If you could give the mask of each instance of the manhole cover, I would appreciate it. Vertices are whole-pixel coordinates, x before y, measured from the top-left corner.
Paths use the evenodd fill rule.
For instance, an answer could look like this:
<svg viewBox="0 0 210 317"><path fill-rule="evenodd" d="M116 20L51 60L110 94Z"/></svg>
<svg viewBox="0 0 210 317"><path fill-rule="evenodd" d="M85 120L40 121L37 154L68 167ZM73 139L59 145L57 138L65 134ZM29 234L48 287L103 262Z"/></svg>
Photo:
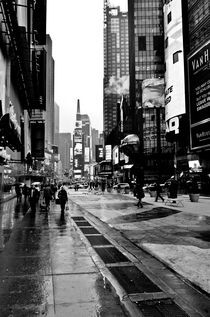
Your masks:
<svg viewBox="0 0 210 317"><path fill-rule="evenodd" d="M75 221L75 223L76 223L78 227L88 226L92 226L91 225L88 221Z"/></svg>
<svg viewBox="0 0 210 317"><path fill-rule="evenodd" d="M99 236L94 235L92 236L86 236L86 237L89 241L91 245L95 245L95 246L99 245L97 246L102 245L102 246L105 245L110 245L111 243L105 238L103 238L105 237L101 235Z"/></svg>
<svg viewBox="0 0 210 317"><path fill-rule="evenodd" d="M170 300L158 301L153 301L141 302L137 303L138 306L145 317L189 317L183 310L172 301L169 299Z"/></svg>
<svg viewBox="0 0 210 317"><path fill-rule="evenodd" d="M100 232L94 228L92 226L91 228L87 227L88 228L80 228L81 231L85 234L100 234Z"/></svg>
<svg viewBox="0 0 210 317"><path fill-rule="evenodd" d="M98 255L101 257L105 264L110 263L126 262L130 262L130 260L125 256L117 249L114 247L108 247L98 248L96 247L94 248Z"/></svg>
<svg viewBox="0 0 210 317"><path fill-rule="evenodd" d="M126 267L114 267L108 268L111 272L117 279L122 286L128 294L139 293L146 293L161 292L160 288L151 281L144 273L139 270L134 266L128 266Z"/></svg>
<svg viewBox="0 0 210 317"><path fill-rule="evenodd" d="M78 216L74 217L70 217L75 221L76 221L79 220L77 221L84 220L85 220L85 218L81 216Z"/></svg>

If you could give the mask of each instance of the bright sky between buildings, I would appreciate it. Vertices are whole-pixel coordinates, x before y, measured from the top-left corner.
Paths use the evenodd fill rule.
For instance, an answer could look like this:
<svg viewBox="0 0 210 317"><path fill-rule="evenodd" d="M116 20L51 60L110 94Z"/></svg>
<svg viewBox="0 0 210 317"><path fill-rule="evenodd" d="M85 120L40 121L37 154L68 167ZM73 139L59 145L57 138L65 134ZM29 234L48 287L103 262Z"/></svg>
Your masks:
<svg viewBox="0 0 210 317"><path fill-rule="evenodd" d="M91 126L101 131L103 130L103 0L93 0L89 1L85 0L76 1L62 0L58 2L54 0L47 0L47 33L51 36L53 43L53 57L55 61L55 100L60 108L60 132L72 132L74 128L76 116L77 99L80 99L80 103L81 113L90 115ZM120 5L123 11L126 11L127 0L113 0L109 2L114 5Z"/></svg>

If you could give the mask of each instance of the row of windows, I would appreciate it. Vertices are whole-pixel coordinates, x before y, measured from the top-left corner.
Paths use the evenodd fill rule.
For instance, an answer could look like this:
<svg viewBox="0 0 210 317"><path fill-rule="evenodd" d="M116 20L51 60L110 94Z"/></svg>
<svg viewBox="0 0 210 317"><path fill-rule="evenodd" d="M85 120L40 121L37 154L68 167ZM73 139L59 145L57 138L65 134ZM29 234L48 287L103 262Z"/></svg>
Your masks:
<svg viewBox="0 0 210 317"><path fill-rule="evenodd" d="M143 71L164 71L164 66L163 64L155 65L150 65L146 64L148 65L142 65L138 66L138 69L136 66L136 71L142 72Z"/></svg>
<svg viewBox="0 0 210 317"><path fill-rule="evenodd" d="M158 34L163 33L163 27L160 25L152 25L151 27L147 26L149 27L139 27L135 28L134 33L137 34L141 34L143 35L148 34L156 34L154 33Z"/></svg>
<svg viewBox="0 0 210 317"><path fill-rule="evenodd" d="M147 0L148 1L143 2L139 2L134 4L135 11L136 10L143 8L162 8L162 4L160 4L160 1L156 2Z"/></svg>
<svg viewBox="0 0 210 317"><path fill-rule="evenodd" d="M141 71L141 73L137 73L136 75L136 79L138 80L142 80L141 81L145 79L147 79L151 77L155 78L159 78L160 76L164 75L164 71ZM140 99L141 101L141 98Z"/></svg>
<svg viewBox="0 0 210 317"><path fill-rule="evenodd" d="M153 8L147 8L146 10L142 10L140 11L134 12L134 16L143 17L147 16L148 17L160 17L160 19L163 15L162 10L161 11L159 10L153 10Z"/></svg>
<svg viewBox="0 0 210 317"><path fill-rule="evenodd" d="M199 23L206 17L209 15L210 11L210 3L209 5L208 0L204 0L204 3L198 7L197 6L196 10L191 13L189 17L189 22L190 28L194 28Z"/></svg>

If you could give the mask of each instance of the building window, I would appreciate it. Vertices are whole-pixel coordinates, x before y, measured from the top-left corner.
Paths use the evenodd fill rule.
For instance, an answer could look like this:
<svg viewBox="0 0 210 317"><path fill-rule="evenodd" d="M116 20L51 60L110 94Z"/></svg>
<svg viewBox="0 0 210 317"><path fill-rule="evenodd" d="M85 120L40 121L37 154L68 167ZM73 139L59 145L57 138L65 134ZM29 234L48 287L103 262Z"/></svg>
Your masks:
<svg viewBox="0 0 210 317"><path fill-rule="evenodd" d="M139 36L138 39L138 50L141 51L146 51L146 36Z"/></svg>
<svg viewBox="0 0 210 317"><path fill-rule="evenodd" d="M178 51L173 54L173 64L177 63L179 60L179 53L181 53L181 50Z"/></svg>
<svg viewBox="0 0 210 317"><path fill-rule="evenodd" d="M164 40L163 36L153 36L153 40L154 50L157 51L157 55L161 56L162 54L163 56L164 50Z"/></svg>
<svg viewBox="0 0 210 317"><path fill-rule="evenodd" d="M172 19L172 15L170 11L167 16L167 20L168 24L170 23Z"/></svg>

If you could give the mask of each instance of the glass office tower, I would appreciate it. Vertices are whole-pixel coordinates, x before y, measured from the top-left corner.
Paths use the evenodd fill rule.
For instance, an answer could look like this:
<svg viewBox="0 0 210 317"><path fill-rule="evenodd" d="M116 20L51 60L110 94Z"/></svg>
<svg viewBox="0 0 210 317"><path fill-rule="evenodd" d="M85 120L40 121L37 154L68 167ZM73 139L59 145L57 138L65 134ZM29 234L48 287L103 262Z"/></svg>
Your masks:
<svg viewBox="0 0 210 317"><path fill-rule="evenodd" d="M151 182L156 180L161 177L166 178L173 173L172 148L170 144L166 142L165 135L165 119L164 96L164 81L163 81L165 69L164 64L164 41L163 18L163 0L128 0L129 36L130 91L130 105L132 110L133 122L135 122L135 132L140 137L141 151L144 155L139 159L143 162L139 163L144 170L144 182Z"/></svg>
<svg viewBox="0 0 210 317"><path fill-rule="evenodd" d="M129 68L128 47L128 16L127 12L121 12L119 7L114 7L109 5L108 1L105 0L104 3L104 107L103 111L104 117L104 126L105 144L107 140L107 138L110 134L117 125L119 120L118 115L118 104L121 99L121 94L126 93L126 84L128 81ZM127 88L127 94L128 92L128 86Z"/></svg>

